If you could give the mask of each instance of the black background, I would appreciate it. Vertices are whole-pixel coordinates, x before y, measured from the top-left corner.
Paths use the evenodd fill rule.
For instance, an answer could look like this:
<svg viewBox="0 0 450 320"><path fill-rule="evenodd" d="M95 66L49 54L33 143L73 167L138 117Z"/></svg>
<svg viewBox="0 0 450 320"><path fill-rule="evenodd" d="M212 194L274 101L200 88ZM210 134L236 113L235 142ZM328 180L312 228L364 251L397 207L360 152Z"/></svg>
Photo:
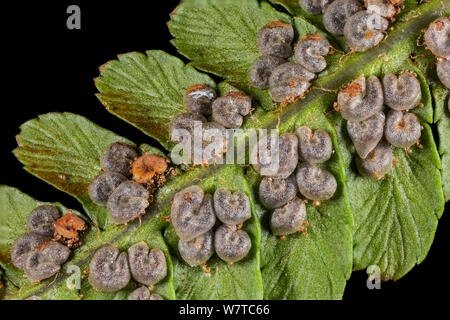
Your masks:
<svg viewBox="0 0 450 320"><path fill-rule="evenodd" d="M94 95L96 89L92 79L99 75L98 66L114 58L120 53L158 49L177 55L175 48L169 42L171 36L166 25L170 13L179 1L141 1L129 0L116 4L111 1L92 1L74 1L19 3L2 5L2 79L1 125L3 170L0 183L14 186L42 201L60 201L65 205L82 211L80 204L71 197L25 172L11 152L16 147L15 136L19 131L19 126L26 121L44 113L58 111L69 111L83 115L96 123L138 143L146 142L158 146L156 142L136 129L108 113ZM383 283L381 290L368 290L366 286L366 275L364 271L354 272L347 284L344 301L364 300L368 302L377 301L376 308L390 302L444 298L438 289L446 290L449 286L446 246L449 239L449 218L444 214L440 221L433 245L425 261L399 281ZM82 30L68 30L66 26L66 8L74 3L81 7Z"/></svg>

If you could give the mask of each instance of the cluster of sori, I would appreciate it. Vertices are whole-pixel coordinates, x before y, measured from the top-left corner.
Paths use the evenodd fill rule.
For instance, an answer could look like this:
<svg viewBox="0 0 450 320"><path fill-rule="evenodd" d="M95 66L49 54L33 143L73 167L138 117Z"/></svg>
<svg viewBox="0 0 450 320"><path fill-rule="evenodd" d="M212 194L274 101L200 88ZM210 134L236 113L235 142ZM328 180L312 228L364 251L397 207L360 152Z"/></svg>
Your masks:
<svg viewBox="0 0 450 320"><path fill-rule="evenodd" d="M179 252L184 261L191 266L204 266L215 252L223 260L231 265L246 257L251 248L251 241L249 235L242 229L242 224L251 217L251 209L248 197L242 191L231 192L222 188L216 190L213 196L204 192L200 186L190 186L177 193L173 200L171 210L171 221L176 233L180 239L178 245ZM224 224L217 228L214 234L213 229L216 223L216 217Z"/></svg>
<svg viewBox="0 0 450 320"><path fill-rule="evenodd" d="M291 102L304 95L310 86L310 81L315 78L315 73L320 72L326 68L327 64L324 57L330 53L330 43L319 34L305 36L297 42L292 51L291 45L294 38L294 31L292 25L276 20L267 24L259 31L258 38L258 43L259 49L262 54L253 64L248 74L249 84L257 89L270 89L270 93L273 101L282 103ZM295 62L286 61L293 54Z"/></svg>
<svg viewBox="0 0 450 320"><path fill-rule="evenodd" d="M26 277L33 283L49 278L59 272L63 263L67 261L71 252L70 248L78 248L81 244L80 238L87 229L87 225L81 218L70 212L61 217L58 209L51 205L41 205L33 210L29 216L27 222L28 232L22 235L15 240L12 246L11 253L11 260L14 266L24 270Z"/></svg>
<svg viewBox="0 0 450 320"><path fill-rule="evenodd" d="M419 104L422 96L420 83L415 74L409 71L402 71L398 76L390 73L385 75L382 84L376 76L372 76L367 79L362 75L343 87L338 94L337 107L343 118L347 120L347 131L353 143L357 153L357 165L360 172L378 180L383 178L391 170L394 158L391 145L405 149L409 152L408 148L419 141L422 128L418 117L407 111ZM383 112L383 104L387 105L390 109L385 116Z"/></svg>
<svg viewBox="0 0 450 320"><path fill-rule="evenodd" d="M393 19L395 15L399 13L403 4L403 0L364 0L364 6L360 0L299 0L300 6L309 13L314 14L323 13L323 22L326 30L335 35L343 35L350 48L355 51L365 51L378 45L384 37L384 31L386 31L389 25L389 20Z"/></svg>
<svg viewBox="0 0 450 320"><path fill-rule="evenodd" d="M438 76L443 85L450 89L450 22L449 18L445 17L441 17L431 23L427 29L424 34L424 38L426 46L437 58L437 66L436 68ZM448 104L448 108L450 112L450 99Z"/></svg>
<svg viewBox="0 0 450 320"><path fill-rule="evenodd" d="M265 173L264 169L273 164L268 157L273 146L272 136L268 136L264 139L260 139L258 146L253 149L252 157L258 161L254 166L255 170L264 177L259 186L259 197L263 205L269 209L275 209L271 218L271 229L274 234L283 236L305 230L306 222L306 212L305 201L296 196L298 192L308 200L312 200L317 207L321 201L332 198L337 188L336 178L329 172L317 165L329 160L333 152L331 137L326 131L319 129L313 130L307 126L297 128L297 134L289 133L281 134L278 139L279 148L278 157L278 167L276 171L269 170Z"/></svg>
<svg viewBox="0 0 450 320"><path fill-rule="evenodd" d="M150 293L156 284L165 278L167 274L167 265L164 253L160 249L156 248L150 249L145 241L141 241L128 248L128 254L110 245L101 248L96 251L89 265L89 282L96 290L104 292L115 292L124 288L129 284L131 277L137 282L143 286L138 288L130 294L129 300L163 300L159 295Z"/></svg>
<svg viewBox="0 0 450 320"><path fill-rule="evenodd" d="M184 96L184 104L188 112L175 116L171 123L170 134L172 142L176 144L180 143L186 138L190 139L192 159L196 158L194 152L201 152L199 158L204 166L212 163L226 151L226 142L225 129L231 129L240 128L243 123L244 117L250 113L252 104L252 98L240 92L236 92L232 91L217 98L215 90L207 85L201 84L197 84L190 87L186 92ZM224 137L222 153L218 154L212 152L209 154L203 154L203 150L214 141L214 136L220 137ZM194 147L194 136L201 138L202 144L202 148L197 151ZM195 132L195 122L200 122L202 126L199 132ZM212 121L206 119L211 117Z"/></svg>
<svg viewBox="0 0 450 320"><path fill-rule="evenodd" d="M89 186L88 191L90 197L93 202L100 206L107 206L108 212L112 222L119 224L126 224L131 221L142 216L152 200L152 193L165 183L167 174L171 171L168 163L168 159L152 154L146 154L139 157L136 151L130 146L124 143L116 142L109 145L102 155L101 160L102 173L95 178ZM127 179L132 175L132 180Z"/></svg>

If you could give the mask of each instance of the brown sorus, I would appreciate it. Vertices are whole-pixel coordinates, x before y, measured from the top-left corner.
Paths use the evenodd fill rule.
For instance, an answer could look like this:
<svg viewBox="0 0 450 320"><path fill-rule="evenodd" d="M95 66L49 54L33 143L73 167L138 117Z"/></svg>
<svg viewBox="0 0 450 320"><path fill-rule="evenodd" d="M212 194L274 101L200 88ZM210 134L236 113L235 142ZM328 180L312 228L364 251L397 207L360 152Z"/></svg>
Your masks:
<svg viewBox="0 0 450 320"><path fill-rule="evenodd" d="M70 212L65 215L56 221L55 226L55 231L54 240L58 241L66 245L70 248L78 248L82 244L80 239L83 234L88 228L84 220L83 220L74 214Z"/></svg>

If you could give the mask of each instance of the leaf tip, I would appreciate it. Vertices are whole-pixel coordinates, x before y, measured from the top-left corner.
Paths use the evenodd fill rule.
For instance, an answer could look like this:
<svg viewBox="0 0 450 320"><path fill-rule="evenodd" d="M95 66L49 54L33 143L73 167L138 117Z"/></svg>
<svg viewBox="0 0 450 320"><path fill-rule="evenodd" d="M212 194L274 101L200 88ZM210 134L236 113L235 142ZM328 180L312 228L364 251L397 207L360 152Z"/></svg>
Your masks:
<svg viewBox="0 0 450 320"><path fill-rule="evenodd" d="M172 11L173 12L170 12L169 16L171 17L177 13L175 12L179 9L179 5L175 7Z"/></svg>
<svg viewBox="0 0 450 320"><path fill-rule="evenodd" d="M107 62L98 67L100 73L104 73L102 72L106 69L104 68L107 68L110 62L110 61ZM94 80L95 82L96 77Z"/></svg>

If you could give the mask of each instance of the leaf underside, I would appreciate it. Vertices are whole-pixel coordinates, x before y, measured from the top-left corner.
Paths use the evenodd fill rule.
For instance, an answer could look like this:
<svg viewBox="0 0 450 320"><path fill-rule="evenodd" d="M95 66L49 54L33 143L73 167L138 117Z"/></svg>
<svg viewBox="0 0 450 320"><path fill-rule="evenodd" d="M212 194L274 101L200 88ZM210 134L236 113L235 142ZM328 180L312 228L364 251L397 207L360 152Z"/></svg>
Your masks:
<svg viewBox="0 0 450 320"><path fill-rule="evenodd" d="M347 49L340 38L326 35L320 16L306 15L294 0L271 0L299 18L279 12L266 2L253 0L185 0L171 15L169 29L174 37L172 41L180 53L193 61L187 66L179 59L160 51L125 54L101 67L96 83L99 92L98 97L107 110L156 139L169 151L172 147L168 133L170 122L175 115L184 112L183 94L190 85L201 83L217 88L211 77L196 71L193 67L221 77L226 81L218 86L220 91L228 91L234 87L251 95L260 106L244 123L244 128L279 128L281 132L291 132L298 126L305 125L326 130L332 136L335 153L323 166L337 177L338 189L334 197L319 206L307 205L308 235L290 235L284 241L272 235L269 228L270 212L262 208L257 198L257 189L260 178L250 167L230 165L197 168L169 178L167 184L159 190L142 221L119 227L110 225L105 208L94 205L87 195L87 185L100 171L99 158L106 145L116 141L131 142L76 115L68 113L44 115L23 125L14 153L27 171L77 198L82 204L88 216L100 229L91 228L85 238L85 244L74 252L73 258L64 266L75 264L86 271L92 254L108 241L122 250L141 240L146 240L150 246L161 248L166 254L169 270L167 278L154 289L167 299L340 299L352 269L358 270L373 265L379 266L384 279L399 279L425 258L432 243L439 219L443 212L444 200L450 198L450 144L446 138L450 135L450 118L446 105L448 93L425 66L434 63L411 60L411 56L419 53L416 40L427 25L442 13L448 16L448 7L442 8L439 0L417 5L416 1L406 0L404 9L387 38L380 46L365 52L343 57L338 52L327 57L328 66L313 83L311 91L302 99L280 110L274 105L267 90L257 90L248 86L247 71L259 54L256 41L258 30L267 23L276 19L293 24L297 37L318 32L324 34L336 48ZM359 174L354 163L354 151L345 129L345 122L332 108L338 88L361 74L383 76L388 72L398 72L402 70L416 71L422 87L422 106L414 109L424 128L420 142L423 148L413 147L410 155L395 147L394 154L398 162L385 180L374 181ZM170 213L170 202L176 192L196 183L209 193L222 186L243 191L250 197L253 217L243 226L252 238L252 249L248 257L231 267L215 256L208 262L211 272L206 274L201 267L190 268L182 260L177 250L178 238L166 218ZM7 253L14 238L23 231L24 226L13 220L10 236L0 239L1 262L7 278L18 290L10 290L5 298L16 299L36 295L45 299L125 299L137 285L134 281L126 288L116 293L100 293L93 290L86 279L82 279L81 290L70 291L65 284L69 274L64 273L50 284L31 286L18 277L9 275L18 272L4 267L10 257ZM36 201L22 194L14 197L23 220L30 211L30 204ZM439 145L437 149L429 124L438 121ZM10 205L3 194L11 194L7 186L0 190L1 207ZM141 152L160 152L141 145Z"/></svg>
<svg viewBox="0 0 450 320"><path fill-rule="evenodd" d="M71 113L50 113L27 122L21 126L21 131L17 138L18 147L12 152L24 166L25 170L63 191L73 196L81 202L89 217L102 229L108 222L106 208L95 205L90 199L87 192L90 182L101 172L100 159L102 153L109 144L118 141L134 145L130 141L98 126L85 118Z"/></svg>
<svg viewBox="0 0 450 320"><path fill-rule="evenodd" d="M392 223L389 221L377 230L377 234L386 234L384 245L373 245L367 250L366 255L355 250L354 265L356 269L362 269L379 262L384 279L398 278L402 276L425 257L433 239L438 217L442 214L443 208L439 157L436 152L436 147L426 124L433 122L433 107L428 83L423 72L409 60L417 45L417 39L423 29L433 20L441 14L442 7L440 1L433 1L418 7L408 2L393 31L389 32L386 40L375 49L341 58L341 64L335 59L329 59L327 68L313 84L312 89L304 99L279 111L278 113L266 112L260 109L253 113L253 117L244 124L248 127L279 128L281 132L293 131L298 114L307 112L312 107L323 111L330 110L337 96L333 91L362 73L368 76L373 74L382 77L388 72L396 73L402 70L416 71L422 87L422 107L417 107L414 111L424 123L425 129L421 141L423 148L420 152L418 158L425 158L425 161L409 164L399 155L400 165L408 166L414 171L419 170L418 166L427 166L417 185L409 183L408 195L427 193L431 198L422 204L411 206L407 198L397 198L398 204L413 208L412 216L422 215L422 210L427 209L427 214L430 219L421 231L427 235L417 240L420 234L412 223L408 223L403 232L416 239L415 243L408 241L408 237L401 238L398 234L391 239L389 233ZM215 60L199 52L193 44L189 31L203 24L192 18L181 21L184 11L178 8L169 28L175 37L174 42L178 49L191 60L196 67L211 72L217 68L226 68L226 63L215 64ZM360 236L356 233L352 245L357 248L370 239L377 226L372 224L368 216L360 214L360 208L354 205L353 195L359 193L359 185L348 179L348 183L355 221L354 229L358 230L365 224L367 233ZM352 166L346 175L360 177L363 184L372 184L371 180L360 175ZM320 23L306 15L307 20L302 20L303 27L295 29L300 37L309 20L320 28ZM399 180L387 179L387 190L393 190ZM406 178L407 171L402 171L397 173L406 183L411 177ZM183 26L188 30L188 34L174 28L173 24ZM219 12L218 6L226 9L226 4L215 2L214 10ZM391 251L389 259L384 257L382 262L380 257L386 250ZM376 213L377 220L386 215L382 211ZM409 246L411 250L400 251L403 246ZM350 146L347 144L341 147L344 152ZM418 242L422 243L418 250L414 247ZM188 1L192 6L198 3L195 1ZM396 211L385 205L383 209ZM368 190L367 198L374 193ZM234 59L238 60L240 56L234 55ZM191 11L190 16L195 15L195 11ZM448 15L448 7L444 13ZM240 17L232 17L237 21ZM211 32L218 33L217 29ZM246 52L240 55L246 56ZM230 64L230 70L234 65ZM180 16L176 17L181 10ZM399 171L397 166L395 172Z"/></svg>

